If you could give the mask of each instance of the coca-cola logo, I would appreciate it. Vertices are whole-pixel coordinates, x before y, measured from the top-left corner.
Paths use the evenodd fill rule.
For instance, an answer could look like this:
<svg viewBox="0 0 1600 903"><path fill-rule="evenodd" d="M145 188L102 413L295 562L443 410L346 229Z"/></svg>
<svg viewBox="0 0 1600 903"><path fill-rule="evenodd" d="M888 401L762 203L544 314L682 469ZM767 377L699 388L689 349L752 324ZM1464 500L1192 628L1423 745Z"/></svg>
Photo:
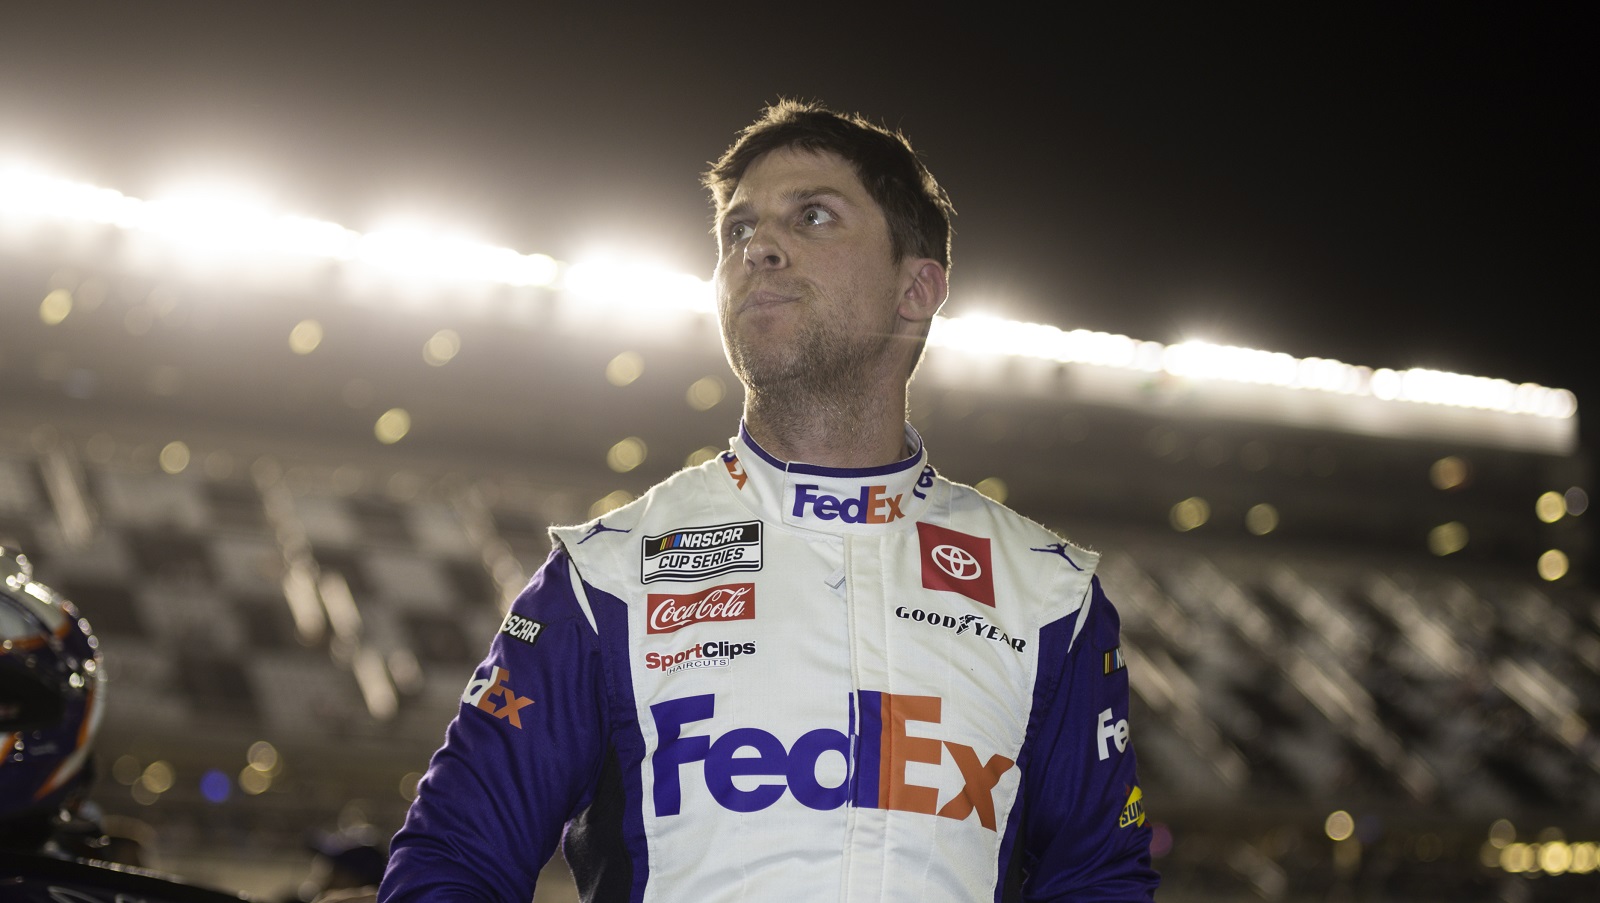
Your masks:
<svg viewBox="0 0 1600 903"><path fill-rule="evenodd" d="M754 583L740 583L715 586L697 593L683 594L648 594L647 599L648 621L647 632L653 634L674 632L692 624L753 619L755 615Z"/></svg>

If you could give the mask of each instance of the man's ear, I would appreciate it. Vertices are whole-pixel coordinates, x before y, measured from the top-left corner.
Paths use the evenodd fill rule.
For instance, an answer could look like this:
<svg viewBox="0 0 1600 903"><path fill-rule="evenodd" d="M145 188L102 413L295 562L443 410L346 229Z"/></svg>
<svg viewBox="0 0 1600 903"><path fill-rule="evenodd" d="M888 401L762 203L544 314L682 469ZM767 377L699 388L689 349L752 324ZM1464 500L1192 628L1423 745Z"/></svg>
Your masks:
<svg viewBox="0 0 1600 903"><path fill-rule="evenodd" d="M901 318L915 322L931 321L948 296L948 284L945 268L935 260L927 258L913 258L905 261L903 282L905 286L897 311Z"/></svg>

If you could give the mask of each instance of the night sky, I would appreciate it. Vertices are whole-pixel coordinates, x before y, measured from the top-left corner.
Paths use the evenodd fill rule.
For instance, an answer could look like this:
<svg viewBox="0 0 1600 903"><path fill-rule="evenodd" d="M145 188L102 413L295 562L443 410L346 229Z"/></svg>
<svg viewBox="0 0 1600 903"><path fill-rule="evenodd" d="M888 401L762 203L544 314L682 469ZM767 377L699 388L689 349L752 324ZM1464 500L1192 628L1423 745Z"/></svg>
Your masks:
<svg viewBox="0 0 1600 903"><path fill-rule="evenodd" d="M649 14L560 13L518 5L297 4L9 4L0 15L0 159L28 159L61 174L147 198L196 177L250 185L279 207L369 231L397 215L469 229L485 240L572 261L601 249L708 276L713 262L707 206L696 177L764 103L784 95L818 99L905 130L952 196L958 211L951 314L981 311L1162 341L1201 338L1377 366L1426 366L1575 389L1594 445L1600 389L1583 314L1596 298L1596 31L1579 12L1452 3L1309 11L1211 4L1164 4L1065 13L1061 25L1002 7L929 3L867 11L835 3L652 6Z"/></svg>

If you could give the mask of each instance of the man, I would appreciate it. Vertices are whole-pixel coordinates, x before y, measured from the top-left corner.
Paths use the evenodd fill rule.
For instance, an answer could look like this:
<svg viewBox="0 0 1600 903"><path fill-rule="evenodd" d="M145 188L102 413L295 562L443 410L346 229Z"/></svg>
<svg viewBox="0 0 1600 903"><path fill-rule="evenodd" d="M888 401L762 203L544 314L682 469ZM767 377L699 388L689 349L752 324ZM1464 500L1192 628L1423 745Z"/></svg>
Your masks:
<svg viewBox="0 0 1600 903"><path fill-rule="evenodd" d="M554 529L555 551L511 609L394 843L382 900L528 899L537 873L559 840L585 900L1150 900L1155 884L1131 744L1116 614L1091 575L1098 556L1063 543L1043 528L935 473L906 417L906 388L932 319L946 297L951 206L903 138L817 106L782 102L745 131L705 178L714 198L719 256L715 279L725 352L747 391L742 429L721 459L678 473L636 502L585 526Z"/></svg>

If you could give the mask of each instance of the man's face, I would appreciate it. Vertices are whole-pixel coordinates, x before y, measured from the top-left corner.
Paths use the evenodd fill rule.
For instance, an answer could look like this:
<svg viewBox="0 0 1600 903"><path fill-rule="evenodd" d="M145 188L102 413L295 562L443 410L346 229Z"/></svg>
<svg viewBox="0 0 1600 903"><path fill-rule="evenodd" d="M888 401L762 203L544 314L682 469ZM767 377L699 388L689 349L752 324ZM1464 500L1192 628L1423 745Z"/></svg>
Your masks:
<svg viewBox="0 0 1600 903"><path fill-rule="evenodd" d="M760 157L746 170L718 223L719 260L714 277L724 344L734 372L752 389L827 392L856 388L890 356L898 359L900 345L890 340L905 324L897 314L904 268L893 257L887 220L846 160L832 153L779 148Z"/></svg>

